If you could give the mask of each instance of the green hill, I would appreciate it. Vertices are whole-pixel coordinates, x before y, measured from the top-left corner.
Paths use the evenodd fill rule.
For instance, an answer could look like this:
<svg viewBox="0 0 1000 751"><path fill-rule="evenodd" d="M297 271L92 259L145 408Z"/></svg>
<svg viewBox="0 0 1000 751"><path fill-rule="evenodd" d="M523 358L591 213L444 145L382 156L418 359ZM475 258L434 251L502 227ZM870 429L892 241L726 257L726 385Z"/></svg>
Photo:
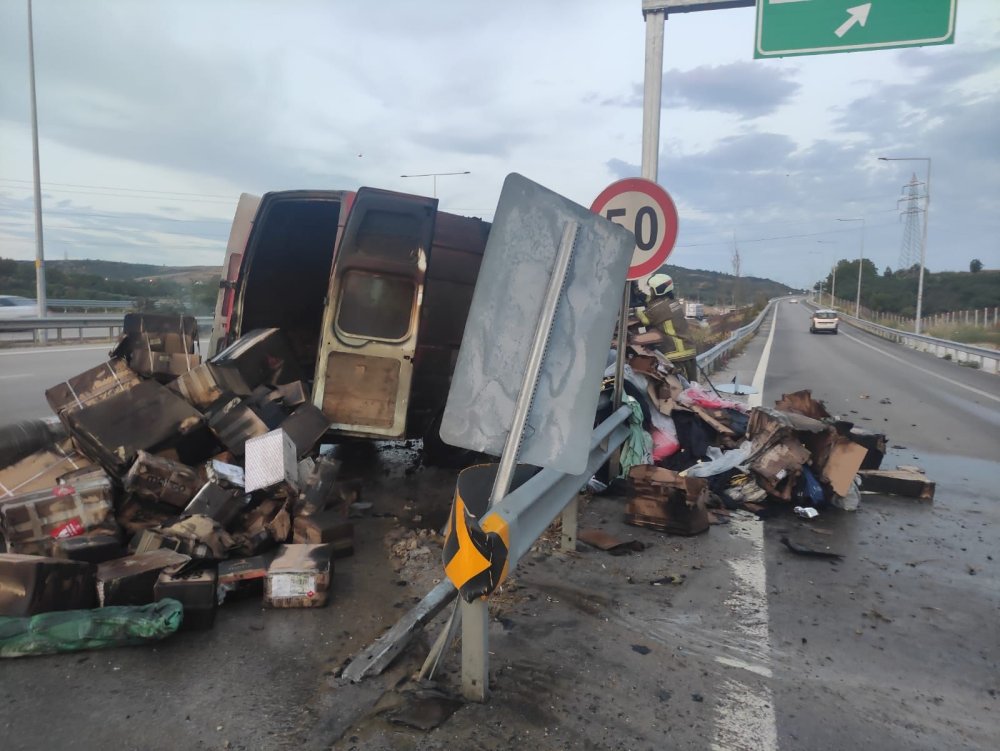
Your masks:
<svg viewBox="0 0 1000 751"><path fill-rule="evenodd" d="M676 296L710 305L738 305L751 304L794 292L792 288L769 279L754 277L736 277L730 274L713 271L688 269L676 266L666 265L660 270L671 275L674 280Z"/></svg>

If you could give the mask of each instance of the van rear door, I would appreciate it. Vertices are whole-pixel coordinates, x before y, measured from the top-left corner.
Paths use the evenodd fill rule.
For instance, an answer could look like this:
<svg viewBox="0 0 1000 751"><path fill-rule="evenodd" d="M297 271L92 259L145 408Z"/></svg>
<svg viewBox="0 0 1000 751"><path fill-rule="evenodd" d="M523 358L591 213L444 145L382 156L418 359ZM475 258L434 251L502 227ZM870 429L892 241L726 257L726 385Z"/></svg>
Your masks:
<svg viewBox="0 0 1000 751"><path fill-rule="evenodd" d="M428 255L434 230L437 200L361 187L355 197L335 256L323 324L323 339L315 376L313 401L331 421L331 428L343 434L395 438L404 437Z"/></svg>
<svg viewBox="0 0 1000 751"><path fill-rule="evenodd" d="M226 344L230 336L235 297L235 289L251 229L262 197L243 193L239 199L227 246L219 292L216 305L208 354L212 357L220 348L220 341Z"/></svg>

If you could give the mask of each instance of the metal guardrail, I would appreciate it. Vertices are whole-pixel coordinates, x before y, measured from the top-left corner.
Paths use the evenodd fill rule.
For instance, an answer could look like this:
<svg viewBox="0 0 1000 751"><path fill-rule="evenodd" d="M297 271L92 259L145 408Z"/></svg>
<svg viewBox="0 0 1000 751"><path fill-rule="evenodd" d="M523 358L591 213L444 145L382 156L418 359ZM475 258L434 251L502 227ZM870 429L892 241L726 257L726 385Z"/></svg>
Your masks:
<svg viewBox="0 0 1000 751"><path fill-rule="evenodd" d="M593 475L623 443L628 433L626 422L630 414L629 407L622 407L593 430L587 467L580 475L568 475L552 469L544 469L497 503L480 522L493 515L500 515L508 525L510 542L508 557L509 571L513 571L518 561L559 514L563 512L564 544L571 528L571 548L575 550L576 508L575 500L579 491ZM381 673L402 651L411 639L458 594L450 580L445 579L429 593L391 628L355 657L343 670L342 677L352 682ZM465 669L465 650L470 646L463 643L463 674Z"/></svg>
<svg viewBox="0 0 1000 751"><path fill-rule="evenodd" d="M134 308L136 305L136 300L97 300L75 299L56 299L49 298L47 302L48 308L81 308L126 309Z"/></svg>
<svg viewBox="0 0 1000 751"><path fill-rule="evenodd" d="M713 372L718 361L726 357L731 350L739 345L747 338L755 334L774 305L779 298L771 299L754 321L732 332L729 338L697 356L697 364L707 373Z"/></svg>
<svg viewBox="0 0 1000 751"><path fill-rule="evenodd" d="M859 329L916 350L929 353L941 358L968 365L992 374L1000 374L1000 350L995 350L895 329L862 319L846 313L837 311L841 320ZM806 304L813 308L818 309L815 303L810 301Z"/></svg>
<svg viewBox="0 0 1000 751"><path fill-rule="evenodd" d="M44 318L33 318L0 320L0 335L31 333L30 341L39 341L41 332L55 332L54 342L61 343L77 341L104 340L103 330L107 332L106 340L113 340L120 336L124 318L118 314L97 315L97 314L82 316L55 316ZM201 333L211 332L213 316L197 316L196 320ZM20 339L9 338L4 341L14 343L24 343L29 341L28 336ZM66 333L76 331L75 337ZM103 332L98 334L84 332Z"/></svg>

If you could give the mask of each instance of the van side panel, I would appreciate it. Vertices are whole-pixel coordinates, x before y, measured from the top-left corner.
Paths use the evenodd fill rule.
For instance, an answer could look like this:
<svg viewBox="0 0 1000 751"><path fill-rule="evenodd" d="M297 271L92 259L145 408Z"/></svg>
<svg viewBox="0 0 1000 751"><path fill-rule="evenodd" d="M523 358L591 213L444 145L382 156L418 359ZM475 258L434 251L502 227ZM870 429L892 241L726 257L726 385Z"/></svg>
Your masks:
<svg viewBox="0 0 1000 751"><path fill-rule="evenodd" d="M213 355L229 342L235 304L236 290L243 259L256 214L261 202L261 197L245 193L240 196L229 236L223 268L223 273L216 305L208 354Z"/></svg>

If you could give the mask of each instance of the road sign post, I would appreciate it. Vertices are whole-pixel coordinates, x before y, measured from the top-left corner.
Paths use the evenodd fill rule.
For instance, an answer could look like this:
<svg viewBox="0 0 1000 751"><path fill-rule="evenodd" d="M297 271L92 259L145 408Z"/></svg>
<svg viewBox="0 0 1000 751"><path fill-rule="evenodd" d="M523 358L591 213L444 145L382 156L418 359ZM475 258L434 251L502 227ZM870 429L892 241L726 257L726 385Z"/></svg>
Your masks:
<svg viewBox="0 0 1000 751"><path fill-rule="evenodd" d="M758 0L754 56L761 58L819 54L953 43L957 0L872 0L866 3L855 0Z"/></svg>

